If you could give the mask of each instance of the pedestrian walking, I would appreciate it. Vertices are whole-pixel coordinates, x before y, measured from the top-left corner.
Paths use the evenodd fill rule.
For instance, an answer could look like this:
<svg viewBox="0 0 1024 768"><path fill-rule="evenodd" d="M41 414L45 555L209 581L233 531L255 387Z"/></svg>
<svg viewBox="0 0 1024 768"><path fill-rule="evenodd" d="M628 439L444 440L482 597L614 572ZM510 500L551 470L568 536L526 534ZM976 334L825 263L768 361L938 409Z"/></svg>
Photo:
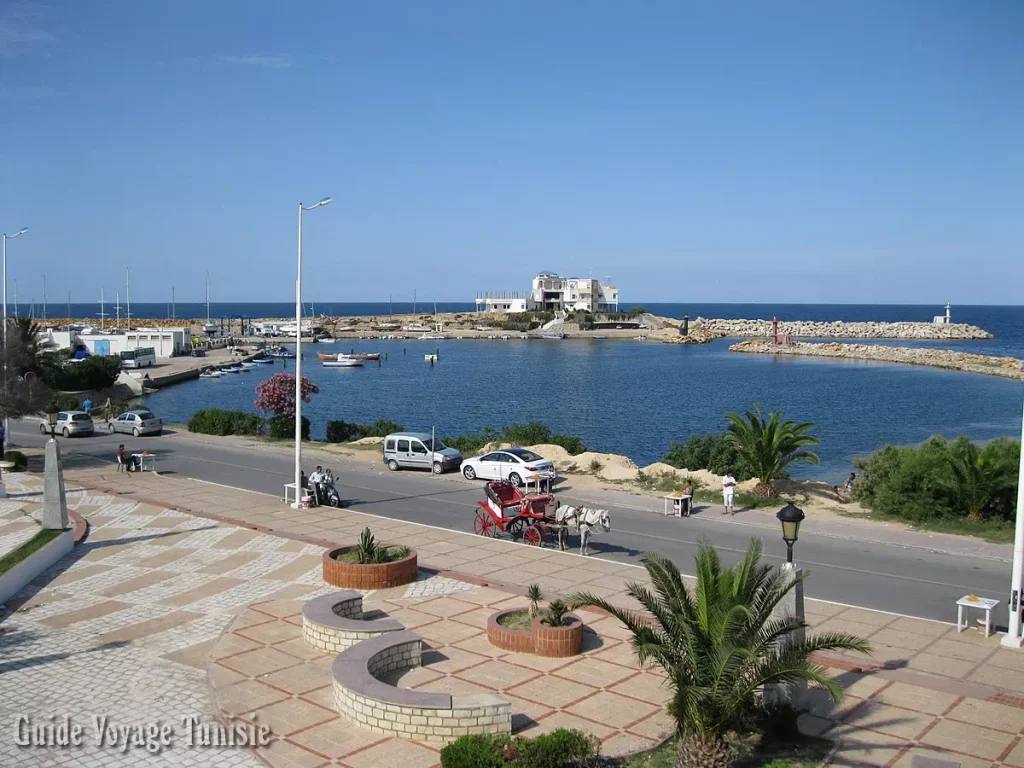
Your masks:
<svg viewBox="0 0 1024 768"><path fill-rule="evenodd" d="M83 409L86 413L91 414L93 404L90 398L86 398L83 404Z"/></svg>
<svg viewBox="0 0 1024 768"><path fill-rule="evenodd" d="M723 495L725 510L723 514L734 515L734 496L736 481L732 474L731 470L727 470L723 480Z"/></svg>
<svg viewBox="0 0 1024 768"><path fill-rule="evenodd" d="M108 397L104 405L104 419L108 424L112 421L113 417L113 408L112 403L110 397Z"/></svg>

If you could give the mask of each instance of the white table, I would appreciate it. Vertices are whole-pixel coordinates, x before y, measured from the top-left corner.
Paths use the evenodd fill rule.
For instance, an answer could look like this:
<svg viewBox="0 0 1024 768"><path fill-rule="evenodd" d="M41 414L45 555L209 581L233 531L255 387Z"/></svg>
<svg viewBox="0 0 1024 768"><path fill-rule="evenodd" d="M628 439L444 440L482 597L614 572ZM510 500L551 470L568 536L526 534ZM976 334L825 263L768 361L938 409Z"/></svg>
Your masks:
<svg viewBox="0 0 1024 768"><path fill-rule="evenodd" d="M690 495L675 493L663 494L664 503L663 516L673 515L677 517L682 517L683 502L686 501L688 505L688 508L692 509L692 496ZM672 503L671 511L669 504L670 500Z"/></svg>
<svg viewBox="0 0 1024 768"><path fill-rule="evenodd" d="M296 495L295 491L296 487L296 483L288 483L283 485L283 501L286 503L296 503ZM304 490L303 494L303 498L312 499L312 496L308 490Z"/></svg>
<svg viewBox="0 0 1024 768"><path fill-rule="evenodd" d="M1000 601L992 599L964 596L957 601L957 627L959 633L968 627L968 623L964 621L964 608L975 608L985 611L985 636L988 637L991 633L991 610L998 605Z"/></svg>
<svg viewBox="0 0 1024 768"><path fill-rule="evenodd" d="M155 472L155 454L147 454L138 453L132 454L132 458L136 460L135 463L138 471L144 471L149 470Z"/></svg>

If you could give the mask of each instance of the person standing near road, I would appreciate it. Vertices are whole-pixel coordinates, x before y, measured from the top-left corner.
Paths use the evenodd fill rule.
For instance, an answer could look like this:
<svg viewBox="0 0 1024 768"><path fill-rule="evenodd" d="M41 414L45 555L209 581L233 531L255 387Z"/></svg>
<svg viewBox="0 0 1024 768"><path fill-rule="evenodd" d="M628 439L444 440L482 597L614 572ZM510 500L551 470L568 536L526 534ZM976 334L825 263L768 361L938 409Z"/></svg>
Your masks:
<svg viewBox="0 0 1024 768"><path fill-rule="evenodd" d="M83 409L86 413L91 415L92 408L93 404L91 399L87 398L83 403Z"/></svg>
<svg viewBox="0 0 1024 768"><path fill-rule="evenodd" d="M6 444L6 431L2 420L0 420L0 461L3 461L5 458Z"/></svg>
<svg viewBox="0 0 1024 768"><path fill-rule="evenodd" d="M110 397L108 397L104 405L104 419L108 424L113 418L113 408L112 403Z"/></svg>
<svg viewBox="0 0 1024 768"><path fill-rule="evenodd" d="M723 514L734 515L734 496L736 481L732 474L731 470L727 470L723 480L723 497L725 509Z"/></svg>

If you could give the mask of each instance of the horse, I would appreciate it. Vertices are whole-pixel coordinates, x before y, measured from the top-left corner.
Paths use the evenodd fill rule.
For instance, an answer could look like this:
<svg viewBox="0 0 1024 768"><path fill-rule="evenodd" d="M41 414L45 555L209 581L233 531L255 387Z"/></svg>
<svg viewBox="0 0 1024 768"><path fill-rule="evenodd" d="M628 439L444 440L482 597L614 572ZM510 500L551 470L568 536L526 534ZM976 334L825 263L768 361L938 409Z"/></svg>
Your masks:
<svg viewBox="0 0 1024 768"><path fill-rule="evenodd" d="M565 535L566 527L571 523L575 524L577 531L580 535L580 555L589 556L589 541L593 530L596 526L606 533L611 531L610 516L608 510L589 508L583 506L561 505L556 509L555 520L559 527L558 541L560 550L565 551Z"/></svg>

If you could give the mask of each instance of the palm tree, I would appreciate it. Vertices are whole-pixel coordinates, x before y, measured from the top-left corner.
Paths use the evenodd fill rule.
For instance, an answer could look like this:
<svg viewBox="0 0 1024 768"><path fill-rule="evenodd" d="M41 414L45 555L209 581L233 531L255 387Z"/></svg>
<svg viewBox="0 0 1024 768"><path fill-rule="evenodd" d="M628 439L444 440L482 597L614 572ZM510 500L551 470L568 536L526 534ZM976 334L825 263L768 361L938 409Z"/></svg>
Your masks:
<svg viewBox="0 0 1024 768"><path fill-rule="evenodd" d="M645 553L641 559L652 581L652 589L634 582L627 585L627 593L641 604L652 620L584 592L570 598L571 607L593 606L613 614L632 632L631 642L640 663L654 662L667 673L672 695L667 711L675 718L681 739L680 764L706 767L726 765L736 756L722 738L731 731L744 731L758 711L760 691L768 684L808 682L823 688L836 703L842 700L842 685L808 657L815 652L829 650L870 651L867 642L850 634L829 631L804 637L805 621L794 617L776 617L776 608L798 582L784 572L761 562L762 543L754 538L741 562L732 568L723 567L716 551L707 541L699 542L696 560L697 585L688 590L675 563L657 554Z"/></svg>
<svg viewBox="0 0 1024 768"><path fill-rule="evenodd" d="M769 497L778 495L774 485L774 480L786 477L785 468L795 462L819 463L819 458L815 453L803 450L806 446L819 444L819 439L807 433L815 426L810 422L799 424L790 420L783 421L783 412L779 411L764 415L760 406L755 403L753 412L747 411L744 417L734 413L727 413L729 436L741 458L753 476L760 480L754 491L755 495Z"/></svg>
<svg viewBox="0 0 1024 768"><path fill-rule="evenodd" d="M20 376L35 368L40 354L45 351L41 339L42 326L30 318L9 318L8 323L7 343L8 365L14 369L14 374Z"/></svg>
<svg viewBox="0 0 1024 768"><path fill-rule="evenodd" d="M947 463L952 474L943 484L959 509L967 512L968 519L972 522L980 522L985 512L1007 481L1007 475L1000 464L981 451L975 443L964 440L959 450L952 449L946 456Z"/></svg>

